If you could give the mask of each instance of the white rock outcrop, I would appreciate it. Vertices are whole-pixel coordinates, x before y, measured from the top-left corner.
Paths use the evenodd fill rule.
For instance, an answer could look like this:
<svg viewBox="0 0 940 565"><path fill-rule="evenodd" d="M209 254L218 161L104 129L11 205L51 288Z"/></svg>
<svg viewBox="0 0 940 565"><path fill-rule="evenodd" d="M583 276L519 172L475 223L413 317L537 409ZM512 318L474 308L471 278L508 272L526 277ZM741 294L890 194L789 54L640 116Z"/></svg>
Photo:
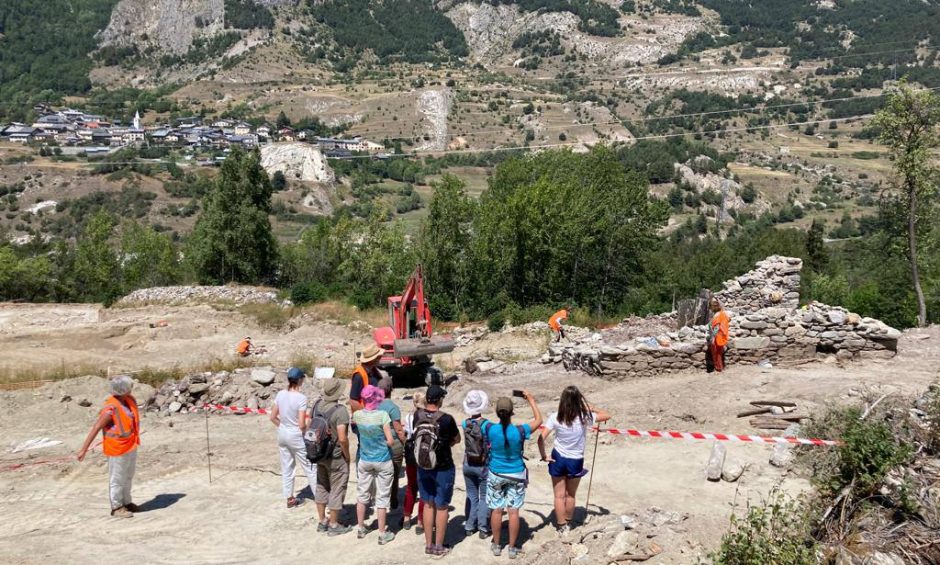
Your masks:
<svg viewBox="0 0 940 565"><path fill-rule="evenodd" d="M288 179L326 183L335 183L335 175L321 151L317 147L307 144L293 142L295 143L276 143L264 145L261 150L261 164L270 175L280 170Z"/></svg>
<svg viewBox="0 0 940 565"><path fill-rule="evenodd" d="M426 140L416 148L420 151L442 151L448 149L448 115L450 111L453 97L452 92L449 88L443 88L423 91L419 96L416 105L416 110L424 119Z"/></svg>
<svg viewBox="0 0 940 565"><path fill-rule="evenodd" d="M177 55L186 54L196 38L212 36L224 31L224 0L122 0L113 8L108 26L98 34L100 46L138 47L142 52L151 47L160 52Z"/></svg>

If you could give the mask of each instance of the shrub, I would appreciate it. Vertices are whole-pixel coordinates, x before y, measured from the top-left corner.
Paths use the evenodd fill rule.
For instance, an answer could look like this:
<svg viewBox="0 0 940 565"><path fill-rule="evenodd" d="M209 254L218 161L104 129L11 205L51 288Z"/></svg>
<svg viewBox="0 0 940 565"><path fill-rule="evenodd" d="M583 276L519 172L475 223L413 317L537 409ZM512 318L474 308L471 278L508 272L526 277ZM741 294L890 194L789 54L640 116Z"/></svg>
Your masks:
<svg viewBox="0 0 940 565"><path fill-rule="evenodd" d="M327 296L326 288L321 284L317 282L303 282L295 284L291 288L290 295L291 301L295 304L299 305L324 301Z"/></svg>
<svg viewBox="0 0 940 565"><path fill-rule="evenodd" d="M242 306L239 310L242 314L254 318L261 327L282 328L289 320L292 314L291 310L283 307L277 304L249 304Z"/></svg>
<svg viewBox="0 0 940 565"><path fill-rule="evenodd" d="M720 548L716 553L709 555L715 565L809 565L817 563L815 543L810 536L810 521L805 507L776 490L770 493L770 499L762 506L750 507L743 519L732 515L730 531L723 536Z"/></svg>
<svg viewBox="0 0 940 565"><path fill-rule="evenodd" d="M487 326L490 332L498 332L502 330L506 323L506 316L502 311L491 314L487 321Z"/></svg>

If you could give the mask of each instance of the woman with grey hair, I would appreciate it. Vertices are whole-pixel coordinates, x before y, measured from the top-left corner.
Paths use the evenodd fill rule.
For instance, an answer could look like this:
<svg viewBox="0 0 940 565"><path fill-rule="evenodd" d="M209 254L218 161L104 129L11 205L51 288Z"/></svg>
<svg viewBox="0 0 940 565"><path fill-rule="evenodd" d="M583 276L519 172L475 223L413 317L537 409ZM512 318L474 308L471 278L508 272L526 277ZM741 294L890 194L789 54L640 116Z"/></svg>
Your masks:
<svg viewBox="0 0 940 565"><path fill-rule="evenodd" d="M119 375L110 380L110 394L77 455L78 461L83 461L96 435L102 431L102 447L104 455L108 457L109 491L112 516L129 518L140 508L131 501L131 489L136 467L137 449L140 443L140 417L136 400L131 394L134 382L128 375Z"/></svg>

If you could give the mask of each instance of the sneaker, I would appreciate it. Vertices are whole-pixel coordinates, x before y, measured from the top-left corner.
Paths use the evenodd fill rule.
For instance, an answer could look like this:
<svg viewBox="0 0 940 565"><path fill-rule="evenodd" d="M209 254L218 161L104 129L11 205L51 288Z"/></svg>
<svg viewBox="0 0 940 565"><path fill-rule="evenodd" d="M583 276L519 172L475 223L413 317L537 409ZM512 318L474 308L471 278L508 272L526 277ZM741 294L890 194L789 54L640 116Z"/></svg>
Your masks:
<svg viewBox="0 0 940 565"><path fill-rule="evenodd" d="M466 529L465 532L466 537L470 537L477 533L479 531L478 530L474 528L475 529Z"/></svg>
<svg viewBox="0 0 940 565"><path fill-rule="evenodd" d="M434 549L435 549L433 545L427 545L425 549L425 554L428 555L434 555Z"/></svg>
<svg viewBox="0 0 940 565"><path fill-rule="evenodd" d="M423 525L419 522L420 523L417 523L415 527L415 531L417 535L423 535L424 533L424 529Z"/></svg>
<svg viewBox="0 0 940 565"><path fill-rule="evenodd" d="M366 537L370 531L371 530L367 527L359 527L357 530L357 537L358 539L362 539Z"/></svg>
<svg viewBox="0 0 940 565"><path fill-rule="evenodd" d="M510 547L508 551L508 555L509 559L515 559L525 555L524 551L520 548L514 547Z"/></svg>
<svg viewBox="0 0 940 565"><path fill-rule="evenodd" d="M479 532L479 538L481 539L485 539L491 536L492 532L488 530L484 530L482 528Z"/></svg>
<svg viewBox="0 0 940 565"><path fill-rule="evenodd" d="M303 503L300 499L293 497L291 497L287 499L287 508L291 509L299 506Z"/></svg>
<svg viewBox="0 0 940 565"><path fill-rule="evenodd" d="M491 543L490 549L493 555L497 557L501 555L502 550L501 546L495 543Z"/></svg>
<svg viewBox="0 0 940 565"><path fill-rule="evenodd" d="M335 536L343 535L352 531L353 527L350 525L336 525L338 526L328 528L328 536L332 537Z"/></svg>
<svg viewBox="0 0 940 565"><path fill-rule="evenodd" d="M556 528L556 531L558 535L563 537L568 535L571 531L571 530L570 526L566 523L566 524L561 525Z"/></svg>
<svg viewBox="0 0 940 565"><path fill-rule="evenodd" d="M118 508L111 511L111 517L128 518L132 518L133 514L124 506Z"/></svg>
<svg viewBox="0 0 940 565"><path fill-rule="evenodd" d="M141 511L140 507L137 505L133 503L126 503L124 507L129 511L133 513L136 513Z"/></svg>
<svg viewBox="0 0 940 565"><path fill-rule="evenodd" d="M404 518L402 524L402 529L406 530L410 530L412 527L412 522L410 518Z"/></svg>
<svg viewBox="0 0 940 565"><path fill-rule="evenodd" d="M442 545L438 545L433 547L432 551L432 555L436 557L443 557L449 554L450 548Z"/></svg>
<svg viewBox="0 0 940 565"><path fill-rule="evenodd" d="M316 529L317 533L326 533L330 530L329 524L328 522L318 522Z"/></svg>
<svg viewBox="0 0 940 565"><path fill-rule="evenodd" d="M378 545L384 545L394 540L396 535L390 531L385 531L380 534L378 538Z"/></svg>

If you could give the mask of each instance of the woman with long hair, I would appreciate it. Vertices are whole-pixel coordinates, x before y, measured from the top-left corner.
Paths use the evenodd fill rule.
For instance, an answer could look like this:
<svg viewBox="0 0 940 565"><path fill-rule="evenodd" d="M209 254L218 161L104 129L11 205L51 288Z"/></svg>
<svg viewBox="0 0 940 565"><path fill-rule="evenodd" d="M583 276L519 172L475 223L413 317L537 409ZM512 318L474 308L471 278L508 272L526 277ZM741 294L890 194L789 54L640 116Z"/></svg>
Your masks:
<svg viewBox="0 0 940 565"><path fill-rule="evenodd" d="M509 558L514 559L522 554L521 548L516 546L520 529L519 511L523 507L528 480L528 473L523 459L524 443L542 423L542 416L533 396L527 391L522 391L522 395L533 411L533 419L520 425L512 422L514 410L512 399L507 397L498 398L496 405L496 412L499 419L497 423L488 422L484 423L484 433L490 448L486 492L487 505L491 511L490 524L493 537L490 550L496 557L502 553L501 538L502 520L504 512L509 513Z"/></svg>
<svg viewBox="0 0 940 565"><path fill-rule="evenodd" d="M550 414L538 438L538 445L542 461L546 461L553 484L555 517L557 531L562 535L567 534L574 514L576 493L581 479L588 471L584 469L584 453L588 431L596 424L605 422L611 418L608 412L591 406L576 386L569 386L564 389L560 399L558 411ZM550 456L546 455L545 440L554 430L555 436L554 445Z"/></svg>

